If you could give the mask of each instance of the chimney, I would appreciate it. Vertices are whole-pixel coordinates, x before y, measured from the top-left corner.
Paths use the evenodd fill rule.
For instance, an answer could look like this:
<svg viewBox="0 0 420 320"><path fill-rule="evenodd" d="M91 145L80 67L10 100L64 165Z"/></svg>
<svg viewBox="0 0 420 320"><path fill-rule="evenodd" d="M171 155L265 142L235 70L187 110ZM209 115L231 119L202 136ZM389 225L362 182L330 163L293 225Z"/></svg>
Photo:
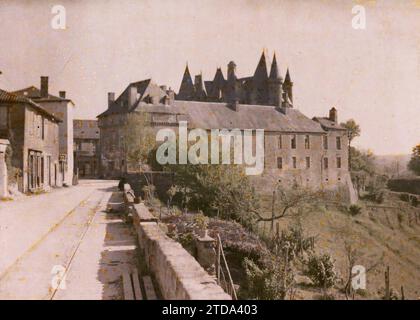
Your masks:
<svg viewBox="0 0 420 320"><path fill-rule="evenodd" d="M136 101L137 97L137 87L135 86L130 86L128 92L128 107L129 107L133 106Z"/></svg>
<svg viewBox="0 0 420 320"><path fill-rule="evenodd" d="M59 91L59 97L63 99L66 99L66 91Z"/></svg>
<svg viewBox="0 0 420 320"><path fill-rule="evenodd" d="M228 68L227 77L228 79L232 78L236 78L236 65L234 61L230 61L228 65L228 66L227 70Z"/></svg>
<svg viewBox="0 0 420 320"><path fill-rule="evenodd" d="M166 92L169 99L168 100L168 104L171 105L175 99L175 93L170 86L169 88Z"/></svg>
<svg viewBox="0 0 420 320"><path fill-rule="evenodd" d="M108 92L108 107L112 106L111 105L115 100L115 93L113 92Z"/></svg>
<svg viewBox="0 0 420 320"><path fill-rule="evenodd" d="M40 90L41 98L47 98L48 96L48 77L46 76L41 76Z"/></svg>
<svg viewBox="0 0 420 320"><path fill-rule="evenodd" d="M329 114L329 120L335 122L333 123L337 123L338 119L337 111L334 107L330 109Z"/></svg>

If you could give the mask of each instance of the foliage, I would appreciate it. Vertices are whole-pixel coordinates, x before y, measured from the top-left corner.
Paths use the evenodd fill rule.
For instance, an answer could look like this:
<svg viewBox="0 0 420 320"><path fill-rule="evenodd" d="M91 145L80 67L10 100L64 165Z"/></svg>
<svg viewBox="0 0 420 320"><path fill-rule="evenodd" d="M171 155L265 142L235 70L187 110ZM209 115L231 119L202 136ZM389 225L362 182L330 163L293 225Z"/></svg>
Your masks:
<svg viewBox="0 0 420 320"><path fill-rule="evenodd" d="M349 213L353 216L355 216L361 213L362 209L359 205L353 204L354 205L350 205L348 208Z"/></svg>
<svg viewBox="0 0 420 320"><path fill-rule="evenodd" d="M247 258L244 259L244 266L246 274L247 284L247 295L249 299L276 300L281 300L285 299L288 292L294 283L294 272L286 265L283 258L273 255L268 255L258 264Z"/></svg>
<svg viewBox="0 0 420 320"><path fill-rule="evenodd" d="M289 230L282 233L273 237L269 244L272 252L277 255L287 256L288 261L293 261L299 254L307 251L312 249L312 237L305 237L303 229L300 224L296 226L292 226Z"/></svg>
<svg viewBox="0 0 420 320"><path fill-rule="evenodd" d="M336 283L337 277L335 270L334 262L329 254L325 254L317 255L313 253L310 256L308 260L306 274L312 281L316 286L326 289L332 287Z"/></svg>
<svg viewBox="0 0 420 320"><path fill-rule="evenodd" d="M209 218L205 216L201 211L200 213L195 215L194 217L194 221L196 225L197 225L200 230L204 230L207 229L209 222Z"/></svg>
<svg viewBox="0 0 420 320"><path fill-rule="evenodd" d="M351 167L352 171L359 171L364 172L369 175L373 174L375 171L375 167L374 160L375 158L373 152L369 150L365 151L356 149L355 147L350 147L351 163Z"/></svg>
<svg viewBox="0 0 420 320"><path fill-rule="evenodd" d="M155 144L155 135L153 134L153 130L149 123L150 123L149 115L143 112L134 112L128 114L124 125L122 135L123 149L125 153L128 167L137 171L145 171L147 165L151 166L155 165L153 159Z"/></svg>
<svg viewBox="0 0 420 320"><path fill-rule="evenodd" d="M400 200L404 201L405 202L409 202L410 198L410 195L407 193L401 193L399 196Z"/></svg>
<svg viewBox="0 0 420 320"><path fill-rule="evenodd" d="M361 130L359 125L352 118L344 123L342 123L342 127L343 126L347 129L348 143L348 152L349 152L348 156L349 168L350 170L354 170L353 167L353 162L352 160L353 156L351 150L351 144L354 139L359 136L360 136Z"/></svg>
<svg viewBox="0 0 420 320"><path fill-rule="evenodd" d="M342 124L347 130L349 141L349 143L350 145L353 140L353 139L359 136L360 136L361 132L360 126L356 123L354 119L351 119Z"/></svg>
<svg viewBox="0 0 420 320"><path fill-rule="evenodd" d="M5 160L7 169L8 181L9 184L13 184L18 182L19 177L23 176L22 175L22 170L13 166L12 164L13 150L12 146L8 145L6 149L5 156Z"/></svg>
<svg viewBox="0 0 420 320"><path fill-rule="evenodd" d="M323 196L322 191L317 191L294 184L290 187L284 187L280 185L277 186L276 191L273 195L275 202L278 204L270 217L264 217L257 211L252 212L257 216L257 221L273 221L287 216L296 215L302 213L302 209L307 206L316 204Z"/></svg>
<svg viewBox="0 0 420 320"><path fill-rule="evenodd" d="M154 185L150 184L143 186L142 190L145 196L148 197L145 199L149 201L155 198L155 191L156 189Z"/></svg>
<svg viewBox="0 0 420 320"><path fill-rule="evenodd" d="M222 218L227 219L231 219L242 222L246 225L251 225L253 221L250 212L259 208L259 202L255 192L244 172L244 168L237 165L207 165L200 164L196 165L166 165L163 169L175 173L175 181L180 193L182 193L183 205L196 210L203 210L206 214L214 216L218 215Z"/></svg>
<svg viewBox="0 0 420 320"><path fill-rule="evenodd" d="M413 149L411 158L408 164L408 169L415 173L416 175L420 176L420 143L413 148Z"/></svg>

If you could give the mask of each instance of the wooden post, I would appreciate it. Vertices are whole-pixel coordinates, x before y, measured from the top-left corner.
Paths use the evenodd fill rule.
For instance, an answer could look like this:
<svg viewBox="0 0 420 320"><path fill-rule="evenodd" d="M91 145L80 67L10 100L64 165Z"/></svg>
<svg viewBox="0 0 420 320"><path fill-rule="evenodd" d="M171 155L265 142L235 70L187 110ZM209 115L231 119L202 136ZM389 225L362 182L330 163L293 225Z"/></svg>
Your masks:
<svg viewBox="0 0 420 320"><path fill-rule="evenodd" d="M389 286L390 280L389 271L390 269L388 265L387 268L385 272L385 300L390 300L390 284Z"/></svg>
<svg viewBox="0 0 420 320"><path fill-rule="evenodd" d="M405 300L404 289L402 285L401 288L401 300Z"/></svg>
<svg viewBox="0 0 420 320"><path fill-rule="evenodd" d="M220 237L221 236L217 235L216 240L216 271L217 281L220 286L220 248L221 244L220 241Z"/></svg>
<svg viewBox="0 0 420 320"><path fill-rule="evenodd" d="M275 190L273 190L272 201L272 210L271 214L272 212L271 223L271 232L275 231L274 230L274 218L275 214L274 213L275 197L275 192L276 194Z"/></svg>

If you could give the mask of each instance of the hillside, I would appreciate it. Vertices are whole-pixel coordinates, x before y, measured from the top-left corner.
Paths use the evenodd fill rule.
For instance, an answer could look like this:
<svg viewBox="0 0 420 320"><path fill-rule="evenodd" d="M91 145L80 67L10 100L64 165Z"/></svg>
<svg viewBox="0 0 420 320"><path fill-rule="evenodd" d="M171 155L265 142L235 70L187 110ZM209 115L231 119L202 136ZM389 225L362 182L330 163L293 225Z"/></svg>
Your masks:
<svg viewBox="0 0 420 320"><path fill-rule="evenodd" d="M420 299L420 208L414 208L394 196L390 196L383 204L379 205L361 200L360 204L363 208L362 213L353 217L343 210L331 207L327 208L323 207L311 210L302 215L301 222L307 236L316 236L316 242L315 251L329 253L336 261L336 268L341 278L346 278L347 271L347 260L344 242L349 240L358 251L356 264L363 265L367 270L367 281L366 296L357 298L380 299L382 294L380 290L384 288L384 271L388 265L390 269L390 285L400 297L400 289L403 285L406 299ZM296 295L297 298L306 299L312 299L319 295L319 290L309 290L307 286L301 285ZM279 219L279 229L285 229L291 224L296 222L296 218ZM346 297L336 289L334 294L338 299ZM301 281L306 282L310 280L300 276ZM266 234L269 228L266 224Z"/></svg>

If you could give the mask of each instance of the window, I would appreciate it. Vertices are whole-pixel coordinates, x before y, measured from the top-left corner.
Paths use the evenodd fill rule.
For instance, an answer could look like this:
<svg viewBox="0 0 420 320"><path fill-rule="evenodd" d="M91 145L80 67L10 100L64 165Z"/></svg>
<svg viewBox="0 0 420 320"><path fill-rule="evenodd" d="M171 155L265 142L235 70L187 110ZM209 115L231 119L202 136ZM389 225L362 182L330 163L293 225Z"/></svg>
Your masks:
<svg viewBox="0 0 420 320"><path fill-rule="evenodd" d="M8 108L6 107L0 107L0 129L7 129L8 119Z"/></svg>
<svg viewBox="0 0 420 320"><path fill-rule="evenodd" d="M328 169L329 164L328 163L328 158L324 158L323 161L324 165L324 169Z"/></svg>
<svg viewBox="0 0 420 320"><path fill-rule="evenodd" d="M336 146L337 150L341 150L341 137L336 137Z"/></svg>
<svg viewBox="0 0 420 320"><path fill-rule="evenodd" d="M296 157L292 157L293 164L293 168L296 169L297 167L297 158Z"/></svg>
<svg viewBox="0 0 420 320"><path fill-rule="evenodd" d="M310 137L309 135L305 135L305 149L310 149Z"/></svg>
<svg viewBox="0 0 420 320"><path fill-rule="evenodd" d="M306 168L309 169L310 167L310 157L306 157Z"/></svg>
<svg viewBox="0 0 420 320"><path fill-rule="evenodd" d="M328 149L328 136L323 136L323 145L324 149Z"/></svg>
<svg viewBox="0 0 420 320"><path fill-rule="evenodd" d="M282 157L278 157L277 160L277 167L278 169L282 169L283 167Z"/></svg>
<svg viewBox="0 0 420 320"><path fill-rule="evenodd" d="M279 135L278 140L278 148L281 149L282 149L282 135Z"/></svg>
<svg viewBox="0 0 420 320"><path fill-rule="evenodd" d="M336 161L337 159L337 168L339 168L340 170L341 166L341 157L337 157Z"/></svg>
<svg viewBox="0 0 420 320"><path fill-rule="evenodd" d="M296 135L293 135L291 139L291 147L292 149L296 149Z"/></svg>
<svg viewBox="0 0 420 320"><path fill-rule="evenodd" d="M46 120L45 118L41 118L41 132L42 138L44 141L45 137L45 130Z"/></svg>

